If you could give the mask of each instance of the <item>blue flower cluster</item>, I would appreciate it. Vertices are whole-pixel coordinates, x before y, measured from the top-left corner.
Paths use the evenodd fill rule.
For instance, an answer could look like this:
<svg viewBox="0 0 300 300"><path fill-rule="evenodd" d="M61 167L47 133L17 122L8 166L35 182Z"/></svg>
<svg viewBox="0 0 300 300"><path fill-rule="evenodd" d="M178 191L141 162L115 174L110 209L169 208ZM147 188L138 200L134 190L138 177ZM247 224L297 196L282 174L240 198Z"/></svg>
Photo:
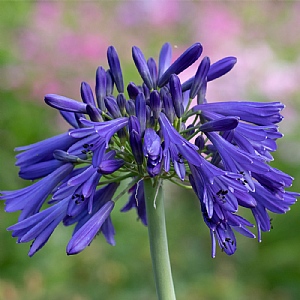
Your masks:
<svg viewBox="0 0 300 300"><path fill-rule="evenodd" d="M109 244L115 244L111 214L115 203L125 192L129 192L129 200L121 210L125 212L134 208L143 224L147 225L143 179L151 177L155 185L167 180L187 188L192 188L199 199L202 214L212 236L212 257L216 255L216 241L223 251L230 255L236 251L236 240L234 231L251 238L256 237L249 229L253 224L237 214L240 206L251 210L257 225L259 241L262 231L270 231L270 219L268 211L279 214L287 212L300 194L284 190L293 180L290 176L270 166L269 162L273 159L271 153L276 150L276 140L282 137L276 124L282 120L280 113L284 105L278 102L229 102L207 103L206 92L208 82L220 77L230 71L236 63L236 57L226 57L212 64L207 56L202 59L194 76L182 84L178 75L199 59L202 52L201 43L195 43L172 63L170 43L165 43L161 49L158 63L152 58L146 59L138 47L132 47L132 57L142 81L141 85L130 82L125 93L123 77L119 58L115 48L111 46L107 50L108 69L101 67L97 68L95 91L84 81L81 85L81 102L51 93L45 96L45 102L59 111L72 128L67 132L34 144L17 148L16 164L20 169L19 176L25 180L37 181L25 188L14 191L2 191L0 199L5 200L7 212L21 211L18 222L8 228L20 243L32 241L29 253L30 257L45 244L59 223L69 226L75 224L73 234L67 246L67 253L71 255L80 252L89 245L97 234L102 233ZM126 190L114 196L121 182L130 177L131 182ZM191 107L193 98L197 104Z"/></svg>

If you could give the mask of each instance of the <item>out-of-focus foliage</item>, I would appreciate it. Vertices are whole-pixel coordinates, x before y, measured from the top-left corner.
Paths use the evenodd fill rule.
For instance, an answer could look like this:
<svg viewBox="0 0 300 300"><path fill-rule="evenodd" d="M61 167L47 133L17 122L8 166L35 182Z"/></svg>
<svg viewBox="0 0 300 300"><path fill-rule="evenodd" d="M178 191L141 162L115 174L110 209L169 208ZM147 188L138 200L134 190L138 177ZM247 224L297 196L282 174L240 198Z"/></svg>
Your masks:
<svg viewBox="0 0 300 300"><path fill-rule="evenodd" d="M51 108L43 104L44 93L55 93L69 96L79 99L80 82L84 80L93 84L96 67L106 60L105 48L113 43L122 59L126 81L136 79L138 75L130 63L131 45L137 45L148 55L155 55L163 42L168 41L174 46L174 52L178 53L195 41L200 41L204 47L204 55L208 55L214 61L227 55L238 56L238 63L231 73L208 86L209 101L250 100L281 101L286 105L281 130L286 136L280 141L273 165L296 177L292 190L300 191L299 121L298 117L300 101L299 77L300 69L300 41L298 37L300 2L246 2L240 3L169 1L160 1L80 2L2 2L0 13L0 135L1 139L0 156L0 190L23 188L27 183L18 178L13 149L18 146L29 144L62 132L65 126ZM300 223L300 210L297 203L288 214L274 217L272 232L263 234L263 242L259 244L254 240L239 237L237 254L229 258L219 251L215 260L210 258L210 235L202 221L197 198L191 193L169 186L165 188L167 222L171 260L178 299L239 300L299 299L300 290L300 238L298 234ZM0 203L0 300L51 299L91 300L96 299L156 299L149 250L147 230L136 218L135 212L118 213L125 200L118 202L113 214L113 221L116 228L116 247L110 247L100 235L87 250L76 256L66 257L65 248L72 229L59 227L45 247L32 258L27 258L28 244L17 244L5 229L17 220L17 214L7 214L3 212L4 204Z"/></svg>

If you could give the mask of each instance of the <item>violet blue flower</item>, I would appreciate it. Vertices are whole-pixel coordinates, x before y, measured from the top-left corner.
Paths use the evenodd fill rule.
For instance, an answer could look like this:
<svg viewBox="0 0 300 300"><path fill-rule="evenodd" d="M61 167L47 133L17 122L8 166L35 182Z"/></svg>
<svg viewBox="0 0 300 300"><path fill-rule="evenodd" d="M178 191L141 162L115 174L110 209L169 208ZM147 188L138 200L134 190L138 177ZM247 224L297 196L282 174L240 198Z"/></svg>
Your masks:
<svg viewBox="0 0 300 300"><path fill-rule="evenodd" d="M212 239L212 257L216 255L216 244L228 255L232 255L237 249L235 233L239 233L250 238L256 237L251 231L252 223L241 216L240 208L250 210L258 229L258 240L261 241L261 232L270 230L270 213L281 214L287 212L300 194L285 190L292 185L293 177L271 166L272 154L277 149L276 140L282 137L277 125L283 118L280 113L284 106L281 102L251 102L247 101L209 102L206 92L210 82L228 73L237 61L235 57L226 57L211 64L209 57L203 57L194 76L182 84L178 75L198 60L202 52L202 44L194 43L172 63L172 45L167 43L162 46L157 63L153 57L147 58L137 46L132 47L133 62L141 78L140 82L130 82L125 86L119 57L115 48L111 45L107 51L108 68L97 67L94 92L89 84L82 82L80 92L82 102L55 94L45 95L45 102L53 108L57 109L70 126L67 132L34 144L17 148L16 164L20 169L19 175L25 180L38 180L25 188L14 191L2 191L0 199L5 200L6 212L21 211L18 222L8 228L20 243L33 241L29 253L30 257L44 246L59 223L74 227L73 235L67 245L67 254L72 255L80 252L90 245L96 235L102 233L108 244L115 245L112 211L116 201L122 201L124 193L129 192L128 202L123 204L122 213L135 208L139 219L147 227L146 200L146 183L150 181L161 184L167 180L182 187L192 189L199 200L199 212L208 228ZM130 179L127 190L117 191L121 181ZM193 98L197 98L197 105L192 107Z"/></svg>
<svg viewBox="0 0 300 300"><path fill-rule="evenodd" d="M91 217L73 236L69 242L67 246L67 253L71 255L76 254L80 252L91 243L94 238L100 230L102 226L106 220L109 216L114 206L114 201L109 201L103 205L96 214Z"/></svg>

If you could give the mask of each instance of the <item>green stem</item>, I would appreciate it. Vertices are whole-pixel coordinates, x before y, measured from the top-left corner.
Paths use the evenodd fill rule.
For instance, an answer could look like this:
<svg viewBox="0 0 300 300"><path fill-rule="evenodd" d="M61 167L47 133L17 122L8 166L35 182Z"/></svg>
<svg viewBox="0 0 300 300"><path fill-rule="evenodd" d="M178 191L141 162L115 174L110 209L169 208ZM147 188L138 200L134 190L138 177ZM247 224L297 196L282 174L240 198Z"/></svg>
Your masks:
<svg viewBox="0 0 300 300"><path fill-rule="evenodd" d="M176 300L174 289L172 276L169 256L167 240L164 209L162 186L153 186L150 178L146 178L144 181L144 190L146 203L146 207L148 227L149 238L152 263L158 299L161 300Z"/></svg>
<svg viewBox="0 0 300 300"><path fill-rule="evenodd" d="M183 183L177 181L172 179L171 177L169 180L170 181L175 184L186 189L192 189L192 186L183 184Z"/></svg>

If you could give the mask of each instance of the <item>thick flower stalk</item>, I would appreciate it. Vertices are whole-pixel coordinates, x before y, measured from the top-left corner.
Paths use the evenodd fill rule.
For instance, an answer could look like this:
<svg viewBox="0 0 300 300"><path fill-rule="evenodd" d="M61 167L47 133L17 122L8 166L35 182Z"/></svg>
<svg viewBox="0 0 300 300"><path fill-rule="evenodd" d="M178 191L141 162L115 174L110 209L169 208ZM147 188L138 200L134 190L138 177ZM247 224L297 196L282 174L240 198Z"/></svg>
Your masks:
<svg viewBox="0 0 300 300"><path fill-rule="evenodd" d="M166 43L162 47L157 64L153 58L146 59L139 47L132 47L133 61L142 80L138 85L130 81L125 91L121 66L116 49L112 46L107 49L108 68L102 67L97 68L95 91L84 81L81 85L81 102L51 93L45 96L45 102L59 111L71 127L68 132L31 145L17 148L16 164L20 169L20 178L36 181L28 187L15 191L2 191L1 199L5 200L7 212L21 211L18 223L8 228L20 243L32 241L30 256L43 247L60 221L67 226L75 224L74 232L67 246L67 254L76 254L89 245L97 234L102 233L109 244L115 245L115 233L111 217L115 202L128 191L130 197L122 209L122 213L135 207L139 218L144 225L150 225L148 218L153 214L148 207L155 207L162 204L161 189L163 182L167 180L184 188L193 189L199 200L200 211L212 237L212 256L216 256L216 244L229 256L236 251L236 232L251 238L256 237L250 229L255 225L239 215L239 207L248 208L252 213L257 226L259 240L261 240L261 231L270 231L269 212L282 214L289 210L300 194L284 190L292 184L292 177L271 166L272 154L276 149L276 140L281 137L277 124L282 120L281 111L285 106L278 102L249 102L237 101L209 103L206 94L209 82L223 76L232 69L236 62L235 57L226 57L212 64L207 56L201 60L194 76L182 84L178 75L198 60L202 52L201 43L195 43L172 63L170 44ZM128 187L122 191L117 190L123 180L129 180Z"/></svg>

